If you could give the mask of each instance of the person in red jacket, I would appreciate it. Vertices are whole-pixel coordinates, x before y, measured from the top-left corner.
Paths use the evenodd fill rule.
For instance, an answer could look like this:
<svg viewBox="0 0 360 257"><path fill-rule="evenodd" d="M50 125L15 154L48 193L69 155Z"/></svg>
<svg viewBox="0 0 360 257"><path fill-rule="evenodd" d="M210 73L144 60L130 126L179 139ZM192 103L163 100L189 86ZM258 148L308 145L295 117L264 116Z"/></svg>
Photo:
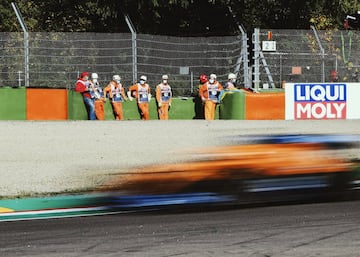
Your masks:
<svg viewBox="0 0 360 257"><path fill-rule="evenodd" d="M82 72L76 83L75 87L75 91L81 93L87 112L89 121L90 120L96 120L95 110L94 103L94 98L92 98L90 92L92 84L89 80L89 73L87 72Z"/></svg>
<svg viewBox="0 0 360 257"><path fill-rule="evenodd" d="M194 115L193 119L205 119L204 112L204 104L200 96L199 95L199 91L202 85L206 83L208 80L208 79L207 75L203 74L202 73L199 77L199 85L198 85L196 90L193 95L194 96L193 100L194 104L194 109L195 117Z"/></svg>

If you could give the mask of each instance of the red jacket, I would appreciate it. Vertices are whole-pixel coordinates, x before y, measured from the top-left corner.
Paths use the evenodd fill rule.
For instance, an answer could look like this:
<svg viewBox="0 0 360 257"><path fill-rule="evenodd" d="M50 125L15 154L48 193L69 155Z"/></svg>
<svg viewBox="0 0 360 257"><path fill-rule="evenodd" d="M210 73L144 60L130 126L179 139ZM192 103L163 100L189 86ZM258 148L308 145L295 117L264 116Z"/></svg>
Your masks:
<svg viewBox="0 0 360 257"><path fill-rule="evenodd" d="M91 96L89 92L88 90L87 92L86 82L80 79L78 79L78 81L76 83L75 87L75 91L80 93L84 96L82 97L91 98Z"/></svg>

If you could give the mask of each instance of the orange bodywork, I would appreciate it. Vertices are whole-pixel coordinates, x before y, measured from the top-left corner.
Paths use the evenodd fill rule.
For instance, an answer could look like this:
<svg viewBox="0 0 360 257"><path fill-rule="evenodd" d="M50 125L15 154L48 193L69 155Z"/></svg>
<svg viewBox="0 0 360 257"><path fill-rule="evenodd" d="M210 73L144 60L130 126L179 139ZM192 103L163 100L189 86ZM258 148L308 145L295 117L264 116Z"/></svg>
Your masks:
<svg viewBox="0 0 360 257"><path fill-rule="evenodd" d="M320 144L311 143L265 144L241 145L217 147L204 151L200 151L201 160L176 164L153 165L137 169L133 173L121 178L121 182L116 180L107 185L105 189L112 189L146 193L169 193L181 190L195 183L202 181L225 181L271 177L298 176L313 174L320 174L346 172L354 165L341 158L336 158L328 153L325 147Z"/></svg>

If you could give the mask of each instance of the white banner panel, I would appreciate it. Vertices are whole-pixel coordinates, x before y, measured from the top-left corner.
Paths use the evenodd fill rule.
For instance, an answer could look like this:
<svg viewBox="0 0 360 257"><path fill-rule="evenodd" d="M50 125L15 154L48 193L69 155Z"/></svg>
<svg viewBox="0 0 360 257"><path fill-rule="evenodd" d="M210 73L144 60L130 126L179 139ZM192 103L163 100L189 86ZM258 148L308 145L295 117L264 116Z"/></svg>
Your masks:
<svg viewBox="0 0 360 257"><path fill-rule="evenodd" d="M313 120L326 119L360 119L360 83L285 83L285 120L304 120L309 119Z"/></svg>

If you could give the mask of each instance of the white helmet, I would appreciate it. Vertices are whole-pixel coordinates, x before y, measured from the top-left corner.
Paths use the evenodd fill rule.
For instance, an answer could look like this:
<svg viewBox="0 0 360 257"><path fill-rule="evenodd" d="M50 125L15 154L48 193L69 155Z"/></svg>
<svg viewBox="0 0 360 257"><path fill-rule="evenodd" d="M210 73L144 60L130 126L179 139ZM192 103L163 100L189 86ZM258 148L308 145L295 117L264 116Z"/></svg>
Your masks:
<svg viewBox="0 0 360 257"><path fill-rule="evenodd" d="M118 75L113 75L113 78L111 78L115 81L121 80L121 77Z"/></svg>
<svg viewBox="0 0 360 257"><path fill-rule="evenodd" d="M98 79L98 74L96 73L92 73L91 75L91 79Z"/></svg>
<svg viewBox="0 0 360 257"><path fill-rule="evenodd" d="M217 78L216 74L210 74L209 78L212 79L216 79Z"/></svg>
<svg viewBox="0 0 360 257"><path fill-rule="evenodd" d="M164 80L168 80L168 75L162 75L162 79Z"/></svg>
<svg viewBox="0 0 360 257"><path fill-rule="evenodd" d="M228 76L229 81L231 79L236 79L236 75L233 73L229 73Z"/></svg>
<svg viewBox="0 0 360 257"><path fill-rule="evenodd" d="M147 77L143 75L140 77L140 81L141 80L147 81Z"/></svg>

